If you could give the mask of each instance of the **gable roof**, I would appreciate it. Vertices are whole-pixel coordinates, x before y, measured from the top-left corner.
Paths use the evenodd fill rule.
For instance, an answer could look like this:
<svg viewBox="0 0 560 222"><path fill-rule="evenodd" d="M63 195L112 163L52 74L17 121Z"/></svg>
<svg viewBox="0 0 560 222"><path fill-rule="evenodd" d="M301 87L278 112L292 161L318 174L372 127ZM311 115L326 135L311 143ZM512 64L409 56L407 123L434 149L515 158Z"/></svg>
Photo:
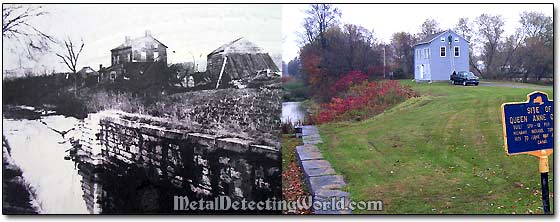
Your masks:
<svg viewBox="0 0 560 222"><path fill-rule="evenodd" d="M169 48L164 44L162 43L151 35L147 35L149 36L144 36L133 39L128 42L124 42L124 43L111 50L111 51L123 49L131 47L133 45L139 45L148 41L155 41L160 44L166 48Z"/></svg>
<svg viewBox="0 0 560 222"><path fill-rule="evenodd" d="M246 53L251 54L264 53L264 50L255 44L242 37L223 45L218 48L207 55L219 54L240 53Z"/></svg>
<svg viewBox="0 0 560 222"><path fill-rule="evenodd" d="M430 43L442 35L449 32L454 34L463 39L464 41L469 42L469 41L465 39L465 38L449 29L449 30L439 32L435 33L429 35L417 42L414 46L419 45Z"/></svg>
<svg viewBox="0 0 560 222"><path fill-rule="evenodd" d="M89 66L85 66L87 67L84 67L77 72L78 74L85 75L99 75L99 73L90 67Z"/></svg>

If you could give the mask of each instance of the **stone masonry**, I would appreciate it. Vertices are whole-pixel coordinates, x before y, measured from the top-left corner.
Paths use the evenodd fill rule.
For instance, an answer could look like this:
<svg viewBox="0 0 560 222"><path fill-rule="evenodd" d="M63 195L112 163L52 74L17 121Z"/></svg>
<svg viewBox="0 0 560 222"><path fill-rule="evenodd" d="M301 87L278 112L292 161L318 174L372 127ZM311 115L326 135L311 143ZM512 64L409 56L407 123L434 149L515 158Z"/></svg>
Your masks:
<svg viewBox="0 0 560 222"><path fill-rule="evenodd" d="M190 200L209 199L224 195L233 198L257 201L281 197L281 154L278 148L260 144L251 140L229 137L221 137L206 132L200 133L174 127L164 119L115 111L104 111L99 113L89 115L80 127L82 133L77 150L76 160L82 180L82 186L87 207L91 213L183 213L173 211L173 196L187 196Z"/></svg>
<svg viewBox="0 0 560 222"><path fill-rule="evenodd" d="M296 151L300 165L302 168L306 182L309 188L311 194L316 201L327 202L331 202L332 199L339 200L344 197L345 204L347 207L350 200L348 193L341 190L346 184L344 181L342 176L337 174L328 161L325 160L316 145L323 142L319 134L318 129L314 126L309 125L307 126L301 126L302 130L302 135L303 145L296 147ZM343 211L335 211L328 209L314 210L314 214L351 214L351 210Z"/></svg>

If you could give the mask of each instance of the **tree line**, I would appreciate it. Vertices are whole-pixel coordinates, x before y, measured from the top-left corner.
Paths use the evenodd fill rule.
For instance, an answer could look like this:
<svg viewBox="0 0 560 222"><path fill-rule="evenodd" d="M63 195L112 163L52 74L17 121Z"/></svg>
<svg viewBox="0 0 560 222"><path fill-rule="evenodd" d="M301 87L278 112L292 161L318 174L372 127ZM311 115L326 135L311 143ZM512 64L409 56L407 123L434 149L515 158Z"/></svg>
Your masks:
<svg viewBox="0 0 560 222"><path fill-rule="evenodd" d="M341 24L340 19L342 14L338 8L330 4L312 4L308 7L300 30L297 34L300 48L299 56L283 65L285 74L305 79L312 89L317 92L327 92L328 87L346 73L357 70L367 74L370 79L383 78L413 78L414 66L414 57L413 48L416 43L430 35L444 30L435 19L429 18L422 23L418 33L398 32L393 34L389 43L385 43L376 38L375 32L354 24ZM482 14L473 19L466 18L460 18L452 29L471 43L469 53L471 71L480 76L487 79L520 79L524 81L540 81L544 78L553 78L553 22L551 17L539 12L522 12L519 18L516 31L507 37L504 31L504 17L499 15ZM323 97L330 98L330 94Z"/></svg>

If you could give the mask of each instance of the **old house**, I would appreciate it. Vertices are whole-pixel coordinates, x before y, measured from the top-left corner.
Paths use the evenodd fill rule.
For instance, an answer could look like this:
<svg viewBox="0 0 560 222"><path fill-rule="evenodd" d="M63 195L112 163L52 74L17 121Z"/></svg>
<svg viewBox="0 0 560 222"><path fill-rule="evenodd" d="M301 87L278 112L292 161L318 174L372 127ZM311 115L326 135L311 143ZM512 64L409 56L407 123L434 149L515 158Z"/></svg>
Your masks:
<svg viewBox="0 0 560 222"><path fill-rule="evenodd" d="M167 46L162 43L151 35L150 31L146 31L144 36L132 39L128 36L125 37L125 42L111 50L111 66L106 68L101 69L102 71L103 80L110 82L133 82L137 80L147 83L151 80L158 79L158 77L164 78L163 74L164 70L167 66Z"/></svg>
<svg viewBox="0 0 560 222"><path fill-rule="evenodd" d="M417 82L426 81L448 81L452 72L469 71L469 42L461 36L450 30L432 34L421 40L414 46L414 77Z"/></svg>
<svg viewBox="0 0 560 222"><path fill-rule="evenodd" d="M99 72L95 70L88 66L86 67L84 67L80 70L77 73L81 83L81 85L86 85L91 86L89 85L94 85L100 82L101 78L101 76Z"/></svg>
<svg viewBox="0 0 560 222"><path fill-rule="evenodd" d="M231 42L223 45L207 55L207 72L212 82L213 87L215 83L216 88L224 88L232 85L232 81L250 78L256 76L260 71L273 72L279 72L278 68L275 64L272 59L266 51L255 44L243 38L239 38Z"/></svg>

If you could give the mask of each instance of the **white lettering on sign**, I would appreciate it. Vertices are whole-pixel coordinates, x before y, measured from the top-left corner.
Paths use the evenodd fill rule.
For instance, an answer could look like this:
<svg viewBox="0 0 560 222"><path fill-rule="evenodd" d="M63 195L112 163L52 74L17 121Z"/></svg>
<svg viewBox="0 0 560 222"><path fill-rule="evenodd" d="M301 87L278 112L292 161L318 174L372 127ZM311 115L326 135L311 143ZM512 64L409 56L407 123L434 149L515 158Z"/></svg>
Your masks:
<svg viewBox="0 0 560 222"><path fill-rule="evenodd" d="M511 124L515 124L528 122L528 117L526 116L518 116L516 117L510 117L510 119L509 119Z"/></svg>

